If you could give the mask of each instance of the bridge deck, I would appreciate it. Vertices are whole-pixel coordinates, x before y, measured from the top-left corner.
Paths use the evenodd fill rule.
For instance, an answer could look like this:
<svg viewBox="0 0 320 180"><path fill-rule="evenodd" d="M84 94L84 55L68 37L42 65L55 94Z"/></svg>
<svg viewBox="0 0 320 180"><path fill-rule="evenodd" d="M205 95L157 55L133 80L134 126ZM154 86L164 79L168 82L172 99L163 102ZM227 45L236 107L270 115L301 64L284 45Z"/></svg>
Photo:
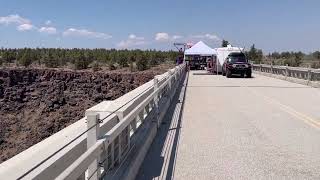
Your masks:
<svg viewBox="0 0 320 180"><path fill-rule="evenodd" d="M182 106L178 102L168 114L166 121L162 126L139 172L137 179L259 179L320 179L320 91L306 86L257 75L250 79L234 78L228 79L222 76L212 76L190 71L182 115L178 116Z"/></svg>

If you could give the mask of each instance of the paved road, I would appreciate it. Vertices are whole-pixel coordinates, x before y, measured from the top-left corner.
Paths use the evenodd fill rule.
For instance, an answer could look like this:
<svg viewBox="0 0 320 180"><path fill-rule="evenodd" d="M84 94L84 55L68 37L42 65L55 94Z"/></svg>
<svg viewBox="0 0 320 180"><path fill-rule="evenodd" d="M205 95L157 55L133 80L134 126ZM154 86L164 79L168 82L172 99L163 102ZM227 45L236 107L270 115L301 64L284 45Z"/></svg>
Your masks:
<svg viewBox="0 0 320 180"><path fill-rule="evenodd" d="M177 118L177 108L173 108L174 118L170 118L170 112L167 118L168 123L164 124L153 144L138 175L137 179L220 179L320 179L320 90L301 85L267 77L256 75L250 79L234 78L228 79L221 76L204 75L200 72L190 72L184 105L181 118Z"/></svg>

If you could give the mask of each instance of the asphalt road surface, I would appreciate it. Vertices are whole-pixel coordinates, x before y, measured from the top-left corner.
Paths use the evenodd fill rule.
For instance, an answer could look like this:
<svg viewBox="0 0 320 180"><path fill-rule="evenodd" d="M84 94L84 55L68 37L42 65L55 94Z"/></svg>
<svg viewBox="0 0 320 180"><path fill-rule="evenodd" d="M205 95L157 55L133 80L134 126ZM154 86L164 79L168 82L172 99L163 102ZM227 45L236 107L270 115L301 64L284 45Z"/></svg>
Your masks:
<svg viewBox="0 0 320 180"><path fill-rule="evenodd" d="M254 78L227 78L222 76L208 75L200 71L190 71L183 109L179 103L184 103L180 95L177 105L171 108L140 170L137 179L174 179L183 180L190 179L194 180L205 179L320 179L320 90L306 86L254 74Z"/></svg>

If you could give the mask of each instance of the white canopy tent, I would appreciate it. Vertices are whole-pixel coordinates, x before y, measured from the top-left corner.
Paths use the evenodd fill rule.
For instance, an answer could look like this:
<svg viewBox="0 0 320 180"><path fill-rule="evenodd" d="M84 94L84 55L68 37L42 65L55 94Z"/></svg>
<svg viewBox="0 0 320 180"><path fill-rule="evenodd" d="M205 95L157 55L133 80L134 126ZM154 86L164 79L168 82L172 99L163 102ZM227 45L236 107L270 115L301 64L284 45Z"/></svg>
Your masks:
<svg viewBox="0 0 320 180"><path fill-rule="evenodd" d="M217 55L216 50L215 50L211 48L203 42L201 41L200 41L194 45L190 48L186 50L185 49L184 55L195 55L208 56Z"/></svg>
<svg viewBox="0 0 320 180"><path fill-rule="evenodd" d="M217 53L215 49L213 49L204 43L205 42L200 41L194 45L190 48L186 50L185 49L184 55L184 59L186 59L186 56L209 56L213 58L211 59L216 59Z"/></svg>

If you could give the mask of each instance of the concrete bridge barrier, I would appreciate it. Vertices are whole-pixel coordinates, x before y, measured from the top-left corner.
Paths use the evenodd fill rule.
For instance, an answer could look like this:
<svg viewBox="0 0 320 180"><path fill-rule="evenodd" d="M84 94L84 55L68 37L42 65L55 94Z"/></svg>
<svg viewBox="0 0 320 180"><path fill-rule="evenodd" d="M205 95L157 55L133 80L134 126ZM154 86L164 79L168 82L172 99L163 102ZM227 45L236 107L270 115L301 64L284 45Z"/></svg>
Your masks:
<svg viewBox="0 0 320 180"><path fill-rule="evenodd" d="M157 77L121 97L113 101L104 101L91 108L86 111L86 116L80 120L17 155L0 165L0 177L6 179L100 179L104 178L117 179L134 179L145 156L155 136L163 118L181 81L185 76L185 65L180 65Z"/></svg>
<svg viewBox="0 0 320 180"><path fill-rule="evenodd" d="M253 70L257 73L267 76L268 76L292 82L310 86L317 88L320 88L320 71L319 69L305 68L296 67L282 66L277 66L261 64L258 65L256 64L253 65Z"/></svg>

